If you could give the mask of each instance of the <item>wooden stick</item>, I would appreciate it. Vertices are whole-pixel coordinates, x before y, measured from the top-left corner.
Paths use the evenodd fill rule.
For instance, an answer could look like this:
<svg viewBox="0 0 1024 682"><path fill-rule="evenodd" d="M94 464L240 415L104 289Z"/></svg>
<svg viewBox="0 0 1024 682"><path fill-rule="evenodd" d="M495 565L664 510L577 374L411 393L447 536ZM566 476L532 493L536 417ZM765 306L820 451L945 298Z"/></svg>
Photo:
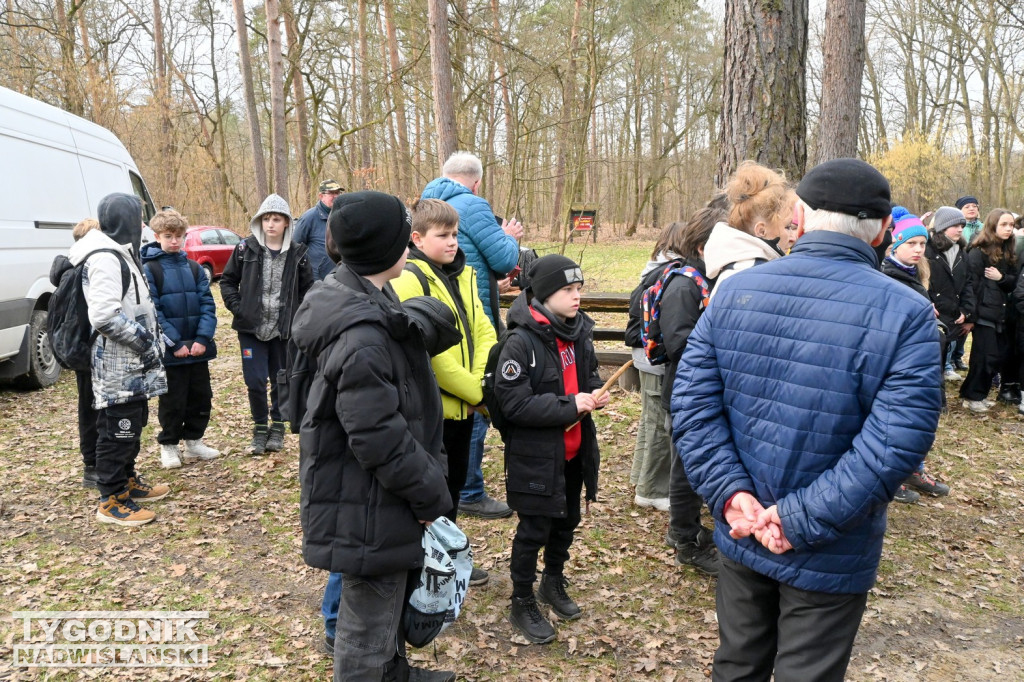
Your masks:
<svg viewBox="0 0 1024 682"><path fill-rule="evenodd" d="M603 386L593 393L593 398L598 399L604 394L608 392L612 386L621 376L625 371L633 365L633 360L631 359L617 369L605 383ZM567 432L576 426L580 420L578 420L564 429Z"/></svg>

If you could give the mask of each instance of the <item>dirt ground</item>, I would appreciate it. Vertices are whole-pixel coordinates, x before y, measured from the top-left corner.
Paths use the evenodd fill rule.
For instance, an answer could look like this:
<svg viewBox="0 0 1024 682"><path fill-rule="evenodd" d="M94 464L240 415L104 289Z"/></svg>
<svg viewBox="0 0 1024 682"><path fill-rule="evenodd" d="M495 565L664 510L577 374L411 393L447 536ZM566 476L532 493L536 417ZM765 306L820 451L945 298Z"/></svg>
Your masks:
<svg viewBox="0 0 1024 682"><path fill-rule="evenodd" d="M225 453L221 460L161 471L155 441L156 401L139 465L149 480L171 484L173 495L152 505L158 522L138 529L117 529L95 523L95 496L81 487L75 413L74 377L66 373L55 387L31 394L0 388L0 463L4 484L0 492L0 679L116 679L108 668L66 671L12 667L12 650L23 638L10 613L21 610L208 610L199 632L209 647L210 665L198 669L118 669L117 679L329 680L331 663L317 650L323 631L318 609L327 574L303 565L298 512L298 438L290 435L284 452L262 457L244 455L250 425L234 339L224 317L217 335L222 355L212 363L215 409L207 441ZM410 654L424 665L455 669L464 680L700 680L708 678L717 638L714 609L714 580L674 565L672 552L664 545L667 515L633 506L628 480L639 401L636 395L616 390L612 404L598 419L603 458L600 501L583 520L567 572L585 617L558 625L558 640L544 647L514 640L507 616L511 585L507 569L515 521L462 519L480 565L491 571L491 583L471 592L461 619L433 645ZM1000 406L984 419L965 412L951 391L951 412L943 417L929 468L954 487L951 497L892 508L879 582L871 593L848 673L849 680L1024 680L1024 509L1022 505L1024 425L1014 407ZM499 445L491 442L485 470L489 491L501 496Z"/></svg>

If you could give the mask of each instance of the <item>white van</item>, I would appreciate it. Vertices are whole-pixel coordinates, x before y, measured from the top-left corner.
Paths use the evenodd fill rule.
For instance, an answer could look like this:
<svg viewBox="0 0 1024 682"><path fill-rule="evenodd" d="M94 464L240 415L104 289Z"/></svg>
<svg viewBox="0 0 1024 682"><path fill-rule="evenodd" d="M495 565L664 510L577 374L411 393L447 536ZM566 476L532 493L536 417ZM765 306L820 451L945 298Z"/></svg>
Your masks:
<svg viewBox="0 0 1024 682"><path fill-rule="evenodd" d="M72 228L79 220L95 216L99 200L113 192L133 193L141 198L147 222L156 210L135 164L125 147L108 129L0 86L0 379L13 379L27 388L39 388L55 383L61 371L50 350L46 333L46 312L53 287L49 281L49 270L55 255L67 253L72 243Z"/></svg>

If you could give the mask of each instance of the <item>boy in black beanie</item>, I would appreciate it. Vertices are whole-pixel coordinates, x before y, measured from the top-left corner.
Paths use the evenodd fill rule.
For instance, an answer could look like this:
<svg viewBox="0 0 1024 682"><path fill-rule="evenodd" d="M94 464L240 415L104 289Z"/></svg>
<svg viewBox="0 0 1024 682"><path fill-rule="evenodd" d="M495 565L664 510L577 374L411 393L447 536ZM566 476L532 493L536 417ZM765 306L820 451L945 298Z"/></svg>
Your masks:
<svg viewBox="0 0 1024 682"><path fill-rule="evenodd" d="M312 289L298 309L292 327L293 342L316 363L300 435L301 516L304 560L311 566L343 574L334 653L334 680L410 679L401 624L409 572L423 564L422 528L453 508L446 481L446 459L443 448L441 400L424 341L387 283L402 274L412 225L407 210L397 197L367 190L338 196L328 219L328 229L343 261L320 285ZM454 673L418 670L411 677L422 680L455 680Z"/></svg>
<svg viewBox="0 0 1024 682"><path fill-rule="evenodd" d="M529 271L529 286L513 303L508 314L508 336L498 360L495 393L508 424L505 445L507 504L520 514L511 556L512 600L510 622L531 643L548 643L556 637L555 629L539 610L538 599L549 604L561 620L572 620L581 615L578 605L565 593L568 582L562 574L576 528L581 520L581 494L585 484L587 506L596 499L599 459L596 431L590 412L607 404L608 395L596 399L592 392L601 386L593 343L594 320L578 309L584 277L577 263L561 255L547 255L534 262ZM533 591L538 555L543 546L545 566L537 596Z"/></svg>

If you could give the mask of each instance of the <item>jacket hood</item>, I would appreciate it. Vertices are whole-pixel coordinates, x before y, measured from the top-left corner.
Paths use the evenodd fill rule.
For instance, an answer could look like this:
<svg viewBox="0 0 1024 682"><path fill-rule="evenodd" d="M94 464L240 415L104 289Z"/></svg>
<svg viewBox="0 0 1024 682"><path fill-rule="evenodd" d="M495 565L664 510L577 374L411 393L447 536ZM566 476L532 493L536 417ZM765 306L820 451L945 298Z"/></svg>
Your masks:
<svg viewBox="0 0 1024 682"><path fill-rule="evenodd" d="M73 268L71 262L67 256L61 254L55 257L51 265L49 276L50 283L56 288L59 284L64 272Z"/></svg>
<svg viewBox="0 0 1024 682"><path fill-rule="evenodd" d="M642 280L653 271L661 268L671 261L676 260L686 260L671 251L663 251L658 254L657 258L653 260L649 260L642 271L640 278Z"/></svg>
<svg viewBox="0 0 1024 682"><path fill-rule="evenodd" d="M469 188L455 180L445 177L440 177L430 182L424 189L422 193L422 198L434 198L446 201L461 194L473 194Z"/></svg>
<svg viewBox="0 0 1024 682"><path fill-rule="evenodd" d="M323 281L314 283L296 312L292 324L292 338L299 349L311 357L316 357L336 340L343 331L360 324L369 323L381 324L396 338L401 338L408 333L410 322L397 300L377 289L372 283L356 274L343 263Z"/></svg>
<svg viewBox="0 0 1024 682"><path fill-rule="evenodd" d="M769 261L777 259L781 256L780 252L766 241L735 228L723 222L719 222L714 227L704 249L704 255L707 268L706 275L714 280L726 266L742 261L760 258Z"/></svg>
<svg viewBox="0 0 1024 682"><path fill-rule="evenodd" d="M90 231L78 241L73 244L69 252L69 258L73 267L85 261L88 256L95 251L102 249L113 249L121 251L129 260L134 261L134 256L131 245L125 244L119 244L104 232L95 229Z"/></svg>
<svg viewBox="0 0 1024 682"><path fill-rule="evenodd" d="M287 251L290 245L294 221L287 201L276 194L270 194L262 203L257 212L250 221L250 231L261 246L266 246L264 232L262 228L262 215L269 213L277 213L287 217L288 223L283 234L282 252Z"/></svg>
<svg viewBox="0 0 1024 682"><path fill-rule="evenodd" d="M151 242L144 245L141 250L141 258L143 263L162 258L173 260L177 258L186 259L187 257L183 250L173 253L165 252L160 246L159 242Z"/></svg>
<svg viewBox="0 0 1024 682"><path fill-rule="evenodd" d="M133 246L133 254L139 254L142 234L142 203L135 195L124 193L114 193L104 197L100 202L97 209L97 217L101 232L107 235L117 244Z"/></svg>

